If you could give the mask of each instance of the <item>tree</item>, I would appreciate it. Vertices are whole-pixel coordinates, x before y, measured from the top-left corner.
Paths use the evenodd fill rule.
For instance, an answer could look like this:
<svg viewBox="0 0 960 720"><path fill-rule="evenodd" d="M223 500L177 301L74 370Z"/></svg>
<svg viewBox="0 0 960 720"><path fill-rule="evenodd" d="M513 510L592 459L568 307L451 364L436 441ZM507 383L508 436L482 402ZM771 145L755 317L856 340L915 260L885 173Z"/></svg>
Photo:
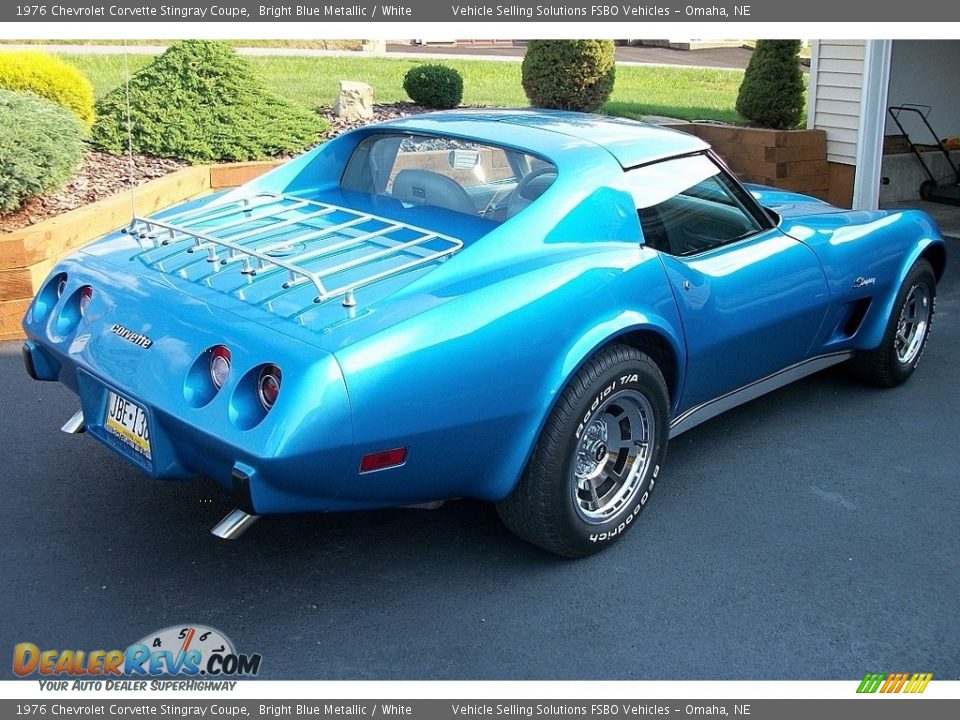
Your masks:
<svg viewBox="0 0 960 720"><path fill-rule="evenodd" d="M796 127L802 116L804 108L804 83L798 55L801 45L800 40L759 40L748 64L737 98L736 109L751 125L775 129L790 129Z"/></svg>

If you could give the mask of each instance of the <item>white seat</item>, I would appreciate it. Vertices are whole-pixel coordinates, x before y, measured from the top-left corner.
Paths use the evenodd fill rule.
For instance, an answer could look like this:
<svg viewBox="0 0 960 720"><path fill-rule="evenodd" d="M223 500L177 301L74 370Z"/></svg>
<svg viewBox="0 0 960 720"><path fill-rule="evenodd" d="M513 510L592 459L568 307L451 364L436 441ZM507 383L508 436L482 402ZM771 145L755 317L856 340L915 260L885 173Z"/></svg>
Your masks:
<svg viewBox="0 0 960 720"><path fill-rule="evenodd" d="M408 203L429 205L468 214L476 214L477 209L464 188L453 179L435 172L417 169L403 169L394 178L391 194L397 199Z"/></svg>

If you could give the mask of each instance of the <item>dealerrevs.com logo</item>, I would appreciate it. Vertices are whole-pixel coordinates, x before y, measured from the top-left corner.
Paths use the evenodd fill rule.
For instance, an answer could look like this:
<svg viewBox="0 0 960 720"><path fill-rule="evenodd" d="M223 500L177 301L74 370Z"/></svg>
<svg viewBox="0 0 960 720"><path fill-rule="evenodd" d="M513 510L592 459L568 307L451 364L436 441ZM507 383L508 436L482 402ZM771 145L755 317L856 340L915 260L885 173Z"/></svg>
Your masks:
<svg viewBox="0 0 960 720"><path fill-rule="evenodd" d="M137 687L128 687L129 683L116 681L117 678L153 678L165 676L177 676L200 680L198 689L209 689L214 679L255 677L259 672L262 658L260 654L241 654L236 651L232 641L216 629L199 625L181 625L168 627L122 649L102 650L41 649L35 644L27 642L17 644L14 649L13 670L18 677L40 676L44 680L68 678L74 681L106 681L110 690L142 689L139 683ZM53 689L67 689L68 680L43 684Z"/></svg>

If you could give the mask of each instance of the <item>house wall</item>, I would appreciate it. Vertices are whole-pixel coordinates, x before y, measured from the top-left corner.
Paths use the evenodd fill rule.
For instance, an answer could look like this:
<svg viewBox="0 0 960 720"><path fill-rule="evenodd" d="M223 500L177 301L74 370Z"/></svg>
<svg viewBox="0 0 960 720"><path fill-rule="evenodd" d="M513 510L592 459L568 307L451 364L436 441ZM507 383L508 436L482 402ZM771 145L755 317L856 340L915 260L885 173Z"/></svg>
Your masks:
<svg viewBox="0 0 960 720"><path fill-rule="evenodd" d="M864 66L866 40L818 40L812 43L809 94L807 127L825 130L826 138L829 181L828 202L844 207L851 207L854 186L858 131L863 90Z"/></svg>
<svg viewBox="0 0 960 720"><path fill-rule="evenodd" d="M948 136L960 136L960 94L953 71L960 66L960 40L896 40L893 42L888 100L890 106L912 103L930 105L931 109L928 119L936 132L941 138ZM902 114L901 121L914 142L925 144L933 143L933 139L917 118ZM896 126L888 117L886 124L886 134L900 134Z"/></svg>
<svg viewBox="0 0 960 720"><path fill-rule="evenodd" d="M853 165L856 161L857 139L863 83L865 47L866 40L820 40L813 43L812 50L808 118L808 127L825 130L827 139L827 161Z"/></svg>

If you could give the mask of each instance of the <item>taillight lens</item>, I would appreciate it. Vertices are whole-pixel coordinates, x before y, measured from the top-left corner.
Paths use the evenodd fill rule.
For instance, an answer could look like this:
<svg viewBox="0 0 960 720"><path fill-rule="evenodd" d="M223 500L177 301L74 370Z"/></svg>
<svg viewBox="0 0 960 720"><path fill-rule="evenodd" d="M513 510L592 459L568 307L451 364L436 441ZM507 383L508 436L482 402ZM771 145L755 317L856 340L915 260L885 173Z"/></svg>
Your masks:
<svg viewBox="0 0 960 720"><path fill-rule="evenodd" d="M81 293L79 303L80 314L83 316L93 297L93 290L91 286L85 286L81 289Z"/></svg>
<svg viewBox="0 0 960 720"><path fill-rule="evenodd" d="M221 389L229 374L231 365L231 354L228 348L224 346L215 346L211 350L209 370L211 380L217 390Z"/></svg>
<svg viewBox="0 0 960 720"><path fill-rule="evenodd" d="M57 298L61 298L66 290L67 284L67 277L64 273L59 279L56 286Z"/></svg>
<svg viewBox="0 0 960 720"><path fill-rule="evenodd" d="M366 473L386 469L392 467L397 467L405 463L407 450L406 447L392 449L371 453L363 456L360 468L360 473Z"/></svg>
<svg viewBox="0 0 960 720"><path fill-rule="evenodd" d="M260 402L264 409L268 412L274 405L280 392L281 380L281 371L276 365L266 365L260 372L258 380L258 394Z"/></svg>

